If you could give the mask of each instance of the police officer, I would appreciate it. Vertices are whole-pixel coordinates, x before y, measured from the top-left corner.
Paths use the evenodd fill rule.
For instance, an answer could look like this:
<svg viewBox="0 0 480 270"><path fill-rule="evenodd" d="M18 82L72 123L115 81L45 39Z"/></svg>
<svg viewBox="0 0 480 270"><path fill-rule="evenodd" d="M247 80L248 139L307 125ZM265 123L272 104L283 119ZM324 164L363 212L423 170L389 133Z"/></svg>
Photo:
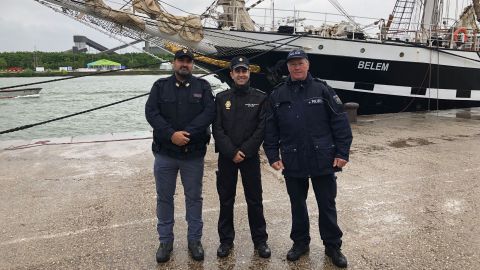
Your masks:
<svg viewBox="0 0 480 270"><path fill-rule="evenodd" d="M263 141L265 129L265 114L266 94L254 88L250 87L249 80L250 75L249 62L245 56L232 58L230 75L234 82L233 88L217 94L216 99L217 114L213 126L213 131L216 152L219 152L217 178L217 189L220 201L220 214L218 224L218 231L220 239L220 245L217 251L219 258L228 256L232 248L235 235L234 228L233 214L238 172L240 170L244 192L248 208L248 216L251 235L255 249L260 257L267 258L271 256L271 251L267 244L266 224L263 212L261 176L260 169L259 148Z"/></svg>
<svg viewBox="0 0 480 270"><path fill-rule="evenodd" d="M341 169L348 161L350 148L352 140L352 133L341 101L333 90L324 82L311 76L309 72L309 63L307 54L301 50L292 50L287 57L287 66L290 74L286 82L277 86L270 95L264 147L269 162L274 169L283 171L291 204L292 224L290 237L293 241L293 245L287 255L287 259L291 261L297 260L309 250L310 237L309 230L309 218L306 202L309 186L309 177L313 187L319 211L319 226L321 238L325 247L325 253L337 267L347 267L347 260L340 250L342 233L337 223L337 214L335 204L335 200L337 189L335 172Z"/></svg>
<svg viewBox="0 0 480 270"><path fill-rule="evenodd" d="M175 53L173 64L174 72L172 76L158 80L154 83L145 107L146 119L153 128L153 137L152 150L155 156L154 169L157 197L157 228L160 244L156 254L156 262L165 262L169 260L173 245L174 237L173 233L174 219L174 196L178 171L180 171L181 179L184 188L186 211L186 218L188 225L188 248L193 259L199 261L204 259L204 252L201 242L203 225L202 216L202 182L206 149L210 136L209 126L215 117L215 104L210 84L205 80L192 76L193 62L193 53L186 49L181 49Z"/></svg>

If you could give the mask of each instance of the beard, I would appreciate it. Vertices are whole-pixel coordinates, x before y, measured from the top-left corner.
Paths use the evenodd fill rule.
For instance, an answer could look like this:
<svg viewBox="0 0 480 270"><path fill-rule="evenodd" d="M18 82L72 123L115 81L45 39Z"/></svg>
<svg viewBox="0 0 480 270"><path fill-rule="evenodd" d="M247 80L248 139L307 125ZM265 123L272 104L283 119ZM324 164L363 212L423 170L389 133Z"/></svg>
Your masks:
<svg viewBox="0 0 480 270"><path fill-rule="evenodd" d="M187 78L191 75L191 71L187 68L182 67L180 68L179 69L175 71L176 75L183 78Z"/></svg>

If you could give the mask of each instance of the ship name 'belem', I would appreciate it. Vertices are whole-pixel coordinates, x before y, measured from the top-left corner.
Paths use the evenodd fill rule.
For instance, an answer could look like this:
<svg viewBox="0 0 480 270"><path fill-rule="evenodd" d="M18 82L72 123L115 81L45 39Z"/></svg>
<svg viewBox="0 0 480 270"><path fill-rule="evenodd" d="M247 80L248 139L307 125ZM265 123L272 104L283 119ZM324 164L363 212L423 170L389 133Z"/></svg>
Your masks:
<svg viewBox="0 0 480 270"><path fill-rule="evenodd" d="M358 69L362 69L378 71L388 71L389 65L389 63L379 62L360 61L359 61L358 65Z"/></svg>

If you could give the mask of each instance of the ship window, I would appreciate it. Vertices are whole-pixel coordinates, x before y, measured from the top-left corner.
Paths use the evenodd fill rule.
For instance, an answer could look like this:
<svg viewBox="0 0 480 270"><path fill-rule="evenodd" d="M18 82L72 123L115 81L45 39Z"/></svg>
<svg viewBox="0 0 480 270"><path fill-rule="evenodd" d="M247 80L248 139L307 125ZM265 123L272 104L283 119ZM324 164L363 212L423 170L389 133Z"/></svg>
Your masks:
<svg viewBox="0 0 480 270"><path fill-rule="evenodd" d="M471 90L467 90L459 89L458 91L457 89L456 97L459 98L471 98Z"/></svg>
<svg viewBox="0 0 480 270"><path fill-rule="evenodd" d="M401 52L399 56L402 57L404 57L405 53L404 55L404 52Z"/></svg>
<svg viewBox="0 0 480 270"><path fill-rule="evenodd" d="M365 90L373 91L374 89L374 84L369 83L355 82L354 87L354 89L358 89Z"/></svg>
<svg viewBox="0 0 480 270"><path fill-rule="evenodd" d="M323 45L320 45L319 44L318 49L322 50L324 47Z"/></svg>
<svg viewBox="0 0 480 270"><path fill-rule="evenodd" d="M426 95L426 88L420 87L412 87L411 90L411 95Z"/></svg>
<svg viewBox="0 0 480 270"><path fill-rule="evenodd" d="M361 48L360 51L362 53L364 53L365 52L365 48Z"/></svg>

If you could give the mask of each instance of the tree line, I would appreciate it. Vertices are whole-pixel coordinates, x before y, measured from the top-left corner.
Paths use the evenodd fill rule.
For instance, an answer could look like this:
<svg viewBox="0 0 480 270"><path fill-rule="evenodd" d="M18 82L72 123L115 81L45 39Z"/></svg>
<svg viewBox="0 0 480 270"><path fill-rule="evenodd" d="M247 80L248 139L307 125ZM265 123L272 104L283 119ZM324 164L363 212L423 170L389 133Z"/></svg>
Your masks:
<svg viewBox="0 0 480 270"><path fill-rule="evenodd" d="M10 67L20 67L24 69L33 69L36 67L44 67L45 69L58 70L59 67L65 67L70 66L74 69L87 67L87 64L102 59L106 59L120 63L122 66L131 67L144 66L147 68L159 68L154 64L159 64L159 60L145 53L106 54L91 54L67 52L0 52L0 70L6 69ZM168 60L172 59L172 56L168 55L158 55L160 58Z"/></svg>

